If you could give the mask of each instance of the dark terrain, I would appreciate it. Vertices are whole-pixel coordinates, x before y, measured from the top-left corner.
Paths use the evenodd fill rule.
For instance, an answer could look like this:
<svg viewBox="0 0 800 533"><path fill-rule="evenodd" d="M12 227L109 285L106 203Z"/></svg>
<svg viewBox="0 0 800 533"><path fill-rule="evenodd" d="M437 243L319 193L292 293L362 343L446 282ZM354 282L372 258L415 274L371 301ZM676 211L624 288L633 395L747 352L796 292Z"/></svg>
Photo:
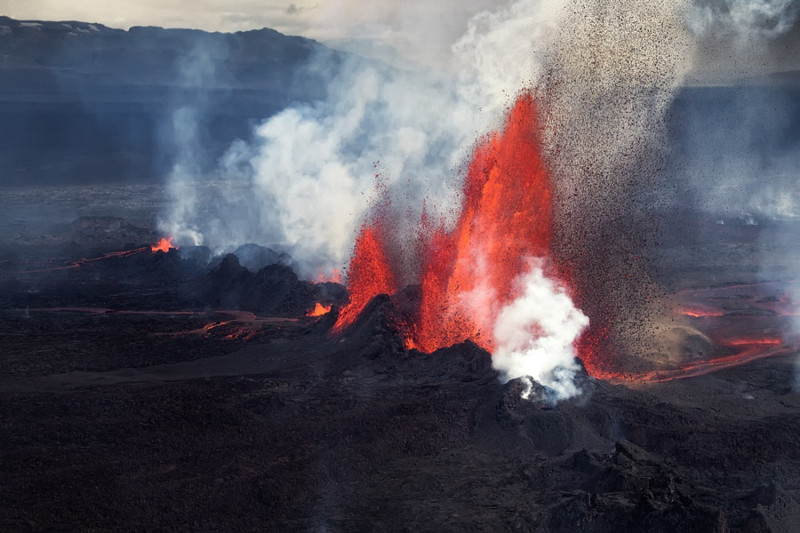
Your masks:
<svg viewBox="0 0 800 533"><path fill-rule="evenodd" d="M346 297L339 285L305 283L283 264L245 269L233 255L205 263L198 249L151 253L148 248L126 257L112 256L70 267L93 253L116 251L108 223L130 240L133 229L118 220L88 217L51 232L51 243L32 246L1 264L0 367L0 527L5 531L131 530L228 531L296 530L301 531L792 531L800 515L800 397L796 388L796 355L773 357L699 377L662 383L617 385L582 377L583 397L555 405L519 399L520 383L500 384L488 353L468 343L427 355L405 350L387 318L394 304L387 298L376 298L354 327L338 338L329 334L334 315L312 318L304 316L317 300L340 305ZM672 290L754 280L758 275L743 264L730 265L724 256L735 249L745 254L756 238L749 228L709 224L705 243L690 244L676 236L662 262ZM794 268L795 252L772 253L774 263ZM262 262L291 260L260 248ZM72 244L58 249L59 234ZM133 241L144 248L155 239ZM254 248L238 252L252 259Z"/></svg>

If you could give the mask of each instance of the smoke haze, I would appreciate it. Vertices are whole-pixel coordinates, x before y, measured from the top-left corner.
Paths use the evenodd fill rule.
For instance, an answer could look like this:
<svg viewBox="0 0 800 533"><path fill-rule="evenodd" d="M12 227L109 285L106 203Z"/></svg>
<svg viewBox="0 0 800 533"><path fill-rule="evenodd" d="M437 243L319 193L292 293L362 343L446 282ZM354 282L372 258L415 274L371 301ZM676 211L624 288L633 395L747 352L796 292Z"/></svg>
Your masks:
<svg viewBox="0 0 800 533"><path fill-rule="evenodd" d="M698 0L692 4L687 20L687 25L698 44L698 49L689 83L700 85L729 84L748 78L800 69L800 26L797 19L800 14L800 4L793 0Z"/></svg>
<svg viewBox="0 0 800 533"><path fill-rule="evenodd" d="M345 266L358 226L368 210L377 173L389 189L399 188L407 206L422 206L423 199L446 215L457 203L458 169L463 165L476 138L500 123L506 106L519 90L530 85L542 68L535 63L537 40L544 40L561 11L550 4L524 0L496 12L482 12L469 22L467 32L452 45L450 61L454 71L400 71L376 62L352 57L328 77L327 98L314 104L289 107L256 127L254 144L235 143L220 165L220 194L213 213L197 212L192 204L192 195L182 196L183 186L174 188L175 210L165 219L164 231L175 235L176 242L207 245L217 252L228 251L248 241L288 248L306 275ZM318 73L329 72L328 57L319 57L306 68ZM174 173L170 181L180 183L186 181Z"/></svg>
<svg viewBox="0 0 800 533"><path fill-rule="evenodd" d="M632 254L647 247L656 230L652 222L638 218L647 210L642 198L676 201L675 191L661 186L668 149L666 119L680 88L689 80L729 68L714 46L727 41L773 43L794 34L798 12L792 2L756 2L622 1L611 4L585 0L543 1L521 0L471 16L457 39L458 23L437 34L424 24L418 34L410 30L419 24L419 5L393 11L389 31L414 37L406 49L419 68L395 69L376 61L350 57L331 70L328 57L317 57L306 68L327 75L326 99L288 108L257 125L253 142L235 142L220 163L217 203L200 213L189 191L192 185L184 166L177 165L171 178L174 207L162 226L179 243L205 244L217 252L228 251L250 241L289 251L306 277L345 266L357 231L382 190L398 214L397 240L411 235L423 205L452 221L459 202L460 178L474 142L487 131L497 128L517 92L534 86L548 106L544 136L556 192L558 259L587 274L579 283L593 295L577 303L591 317L615 309L615 347L628 354L657 359L664 354L658 343L663 333L652 329L669 310L658 305L660 289L649 278L644 267L631 262ZM508 378L529 375L566 397L577 393L571 380L577 367L570 346L586 323L564 294L532 266L521 298L500 312L492 330L499 341L495 364ZM692 187L699 201L719 205L737 172L751 177L755 162L743 151L746 162L728 161L733 167L714 183ZM779 181L747 200L763 209L794 212L794 191ZM535 307L552 309L562 324L540 338L530 334L532 323L543 329L547 318L532 311ZM702 147L714 139L698 124L696 139L687 128L687 146ZM695 150L687 161L707 169L712 150ZM554 358L527 357L546 348ZM362 36L366 42L382 32L373 28ZM796 162L788 152L784 163L788 173Z"/></svg>

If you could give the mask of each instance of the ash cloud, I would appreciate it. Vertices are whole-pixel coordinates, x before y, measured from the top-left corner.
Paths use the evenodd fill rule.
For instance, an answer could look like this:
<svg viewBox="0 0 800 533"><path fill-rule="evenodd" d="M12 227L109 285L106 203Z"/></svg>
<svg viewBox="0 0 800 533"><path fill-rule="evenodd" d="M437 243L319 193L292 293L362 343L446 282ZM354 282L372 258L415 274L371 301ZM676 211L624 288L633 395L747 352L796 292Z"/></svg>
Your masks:
<svg viewBox="0 0 800 533"><path fill-rule="evenodd" d="M793 0L696 0L687 15L687 24L698 44L693 71L689 82L699 85L731 84L747 78L791 71L800 69L800 4Z"/></svg>
<svg viewBox="0 0 800 533"><path fill-rule="evenodd" d="M610 3L576 0L570 3L571 16L563 22L558 40L548 59L548 74L544 91L551 110L546 132L555 189L555 253L558 262L577 273L577 305L594 321L595 333L605 329L612 339L602 350L617 354L617 361L607 355L596 362L611 371L644 359L659 365L665 358L662 334L654 329L659 317L672 313L659 303L662 290L649 276L646 261L636 257L648 258L657 228L649 214L653 206L645 199L645 193L662 190L661 173L666 152L666 114L690 66L694 43L684 23L689 3L665 0L642 3L634 0Z"/></svg>
<svg viewBox="0 0 800 533"><path fill-rule="evenodd" d="M703 37L713 34L732 34L744 39L755 37L774 38L786 33L793 28L800 14L800 5L794 0L702 0L692 4L689 16L689 27L695 35Z"/></svg>

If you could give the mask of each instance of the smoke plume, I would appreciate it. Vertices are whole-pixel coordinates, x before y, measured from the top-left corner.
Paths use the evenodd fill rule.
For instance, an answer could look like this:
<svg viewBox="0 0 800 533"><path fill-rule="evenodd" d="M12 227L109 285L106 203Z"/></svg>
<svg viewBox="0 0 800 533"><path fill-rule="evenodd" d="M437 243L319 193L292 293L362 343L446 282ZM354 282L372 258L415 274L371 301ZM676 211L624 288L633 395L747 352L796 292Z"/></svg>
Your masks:
<svg viewBox="0 0 800 533"><path fill-rule="evenodd" d="M712 33L719 34L733 34L740 39L749 40L755 37L773 38L782 35L791 29L795 23L800 13L800 5L794 0L701 0L692 5L689 17L689 27L696 36L707 36Z"/></svg>
<svg viewBox="0 0 800 533"><path fill-rule="evenodd" d="M690 80L697 85L720 84L735 84L749 78L800 69L800 56L797 52L800 41L800 4L793 0L698 0L693 3L686 21L699 46Z"/></svg>
<svg viewBox="0 0 800 533"><path fill-rule="evenodd" d="M542 68L535 63L537 46L552 29L561 11L551 3L522 0L500 10L476 14L468 23L466 33L452 44L447 69L395 70L380 63L350 56L332 73L325 54L304 67L318 74L329 73L326 99L314 103L290 107L257 126L253 143L236 142L220 162L218 190L212 212L200 213L180 175L185 173L182 166L172 174L174 209L163 228L174 235L177 243L205 244L217 252L229 251L249 241L288 249L306 275L342 267L347 262L356 230L374 199L370 194L379 173L385 186L399 191L407 206L436 205L447 215L458 202L457 169L463 164L476 138L497 125L515 92L530 85Z"/></svg>
<svg viewBox="0 0 800 533"><path fill-rule="evenodd" d="M496 319L493 332L496 346L493 356L493 365L505 380L520 378L528 382L524 398L530 393L530 378L546 387L550 396L546 399L557 400L569 398L580 393L574 381L579 368L576 359L574 344L589 322L588 318L574 306L568 295L542 272L541 261L533 260L529 272L521 276L518 283L524 287L521 296L501 310Z"/></svg>
<svg viewBox="0 0 800 533"><path fill-rule="evenodd" d="M193 48L177 65L178 75L176 87L171 97L173 104L170 119L165 125L162 134L173 163L167 182L167 194L172 198L171 209L159 222L160 229L181 242L199 244L203 239L196 221L202 219L205 214L205 207L199 196L198 182L202 177L209 162L205 154L206 144L208 92L217 85L217 80L225 76L220 71L228 50L220 39L197 43Z"/></svg>

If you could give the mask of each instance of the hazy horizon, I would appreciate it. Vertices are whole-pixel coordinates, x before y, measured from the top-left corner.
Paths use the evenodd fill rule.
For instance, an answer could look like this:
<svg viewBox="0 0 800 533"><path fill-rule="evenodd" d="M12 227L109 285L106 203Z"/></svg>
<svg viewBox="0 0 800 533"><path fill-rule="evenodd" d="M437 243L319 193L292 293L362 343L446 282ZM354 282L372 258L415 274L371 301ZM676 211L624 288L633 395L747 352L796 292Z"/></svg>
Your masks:
<svg viewBox="0 0 800 533"><path fill-rule="evenodd" d="M167 28L188 28L209 31L231 32L270 28L285 34L311 38L340 49L355 49L362 55L377 57L404 67L411 63L447 69L453 54L453 45L467 30L470 20L480 13L499 9L509 2L490 0L447 1L434 4L420 0L411 0L399 4L390 0L294 0L290 2L274 0L204 0L200 5L186 0L138 0L126 2L119 0L86 0L75 4L51 0L0 0L0 13L18 20L77 21L103 24L110 27L127 29L133 26L159 26ZM685 24L695 37L694 60L687 78L690 84L725 84L734 80L789 71L800 70L800 4L789 0L694 0L685 15Z"/></svg>

